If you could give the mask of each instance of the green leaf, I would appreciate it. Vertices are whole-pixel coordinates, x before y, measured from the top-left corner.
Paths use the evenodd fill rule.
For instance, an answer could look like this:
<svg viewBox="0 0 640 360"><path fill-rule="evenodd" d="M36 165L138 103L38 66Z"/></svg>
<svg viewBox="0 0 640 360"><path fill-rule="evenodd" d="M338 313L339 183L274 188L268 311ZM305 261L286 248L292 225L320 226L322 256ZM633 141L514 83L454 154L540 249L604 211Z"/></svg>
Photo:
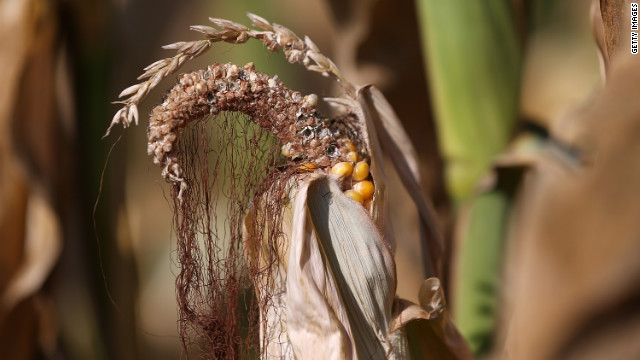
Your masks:
<svg viewBox="0 0 640 360"><path fill-rule="evenodd" d="M509 139L517 113L521 67L521 51L514 22L511 1L503 0L468 1L462 0L420 0L417 4L429 84L435 110L439 144L446 163L446 179L450 194L458 201L468 197L476 184L488 169L492 158L503 150Z"/></svg>
<svg viewBox="0 0 640 360"><path fill-rule="evenodd" d="M466 205L461 208L458 225L458 233L461 241L456 255L453 284L456 297L453 306L453 310L458 328L465 337L476 355L482 354L492 349L499 311L498 302L500 283L502 279L503 257L508 227L513 206L513 201L521 181L523 174L543 147L545 141L536 135L522 135L513 143L512 150L495 159L495 167L490 177L488 186Z"/></svg>

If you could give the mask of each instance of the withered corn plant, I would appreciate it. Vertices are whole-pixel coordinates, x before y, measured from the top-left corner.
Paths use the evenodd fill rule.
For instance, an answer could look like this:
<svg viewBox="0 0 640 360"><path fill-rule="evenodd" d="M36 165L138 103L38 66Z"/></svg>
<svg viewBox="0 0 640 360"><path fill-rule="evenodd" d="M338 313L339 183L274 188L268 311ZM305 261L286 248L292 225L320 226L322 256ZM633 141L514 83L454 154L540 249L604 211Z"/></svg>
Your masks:
<svg viewBox="0 0 640 360"><path fill-rule="evenodd" d="M328 117L318 112L318 95L304 95L285 86L277 77L258 72L252 63L241 66L215 63L205 69L179 75L177 84L169 90L150 115L148 130L148 153L161 168L162 176L171 184L180 271L176 280L179 309L179 330L186 353L199 349L211 358L298 358L302 359L471 358L470 351L450 320L440 284L442 243L429 201L420 188L415 151L394 112L376 87L351 85L331 60L324 56L309 38L301 39L290 30L249 13L254 29L226 20L209 18L218 28L197 25L190 28L205 35L202 40L175 43L164 47L177 50L177 55L148 65L136 84L121 92L123 106L115 115L106 135L119 123L126 127L139 120L138 105L161 80L176 72L185 62L206 52L215 42L243 43L253 38L262 41L270 51L282 51L290 63L298 63L341 84L341 97L323 99L335 108L336 116ZM382 153L388 154L409 191L429 232L427 244L429 277L419 291L420 306L396 297L394 246L385 196L385 174Z"/></svg>

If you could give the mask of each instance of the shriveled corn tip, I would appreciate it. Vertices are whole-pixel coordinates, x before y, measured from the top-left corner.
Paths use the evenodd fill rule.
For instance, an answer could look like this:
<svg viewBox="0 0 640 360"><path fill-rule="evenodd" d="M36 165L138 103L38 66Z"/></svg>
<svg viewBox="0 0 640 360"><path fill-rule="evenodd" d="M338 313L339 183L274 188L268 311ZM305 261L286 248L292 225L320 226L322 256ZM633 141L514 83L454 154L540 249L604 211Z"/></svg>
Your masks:
<svg viewBox="0 0 640 360"><path fill-rule="evenodd" d="M367 162L365 161L359 161L355 166L353 170L353 174L352 177L354 181L361 181L366 179L369 175L369 166Z"/></svg>
<svg viewBox="0 0 640 360"><path fill-rule="evenodd" d="M303 172L312 172L316 170L316 166L312 164L308 163L310 164L305 164L299 167L299 170Z"/></svg>
<svg viewBox="0 0 640 360"><path fill-rule="evenodd" d="M331 173L337 175L341 178L346 177L351 175L353 170L353 166L350 163L346 162L341 162L334 165L331 170Z"/></svg>
<svg viewBox="0 0 640 360"><path fill-rule="evenodd" d="M352 151L347 154L347 159L352 162L354 162L354 163L358 161L358 154L354 151Z"/></svg>
<svg viewBox="0 0 640 360"><path fill-rule="evenodd" d="M361 204L365 203L364 202L364 200L361 194L353 190L348 190L344 192L345 195L351 199L356 201Z"/></svg>
<svg viewBox="0 0 640 360"><path fill-rule="evenodd" d="M374 186L372 182L366 180L354 184L353 186L353 190L360 194L363 198L365 200L371 199L374 191Z"/></svg>

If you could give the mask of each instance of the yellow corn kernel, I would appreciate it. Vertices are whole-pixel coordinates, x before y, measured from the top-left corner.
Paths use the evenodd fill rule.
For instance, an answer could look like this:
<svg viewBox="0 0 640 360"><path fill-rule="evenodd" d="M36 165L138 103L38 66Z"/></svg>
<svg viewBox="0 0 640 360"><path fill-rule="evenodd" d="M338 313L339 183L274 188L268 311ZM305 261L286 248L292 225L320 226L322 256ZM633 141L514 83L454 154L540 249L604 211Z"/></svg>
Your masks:
<svg viewBox="0 0 640 360"><path fill-rule="evenodd" d="M331 173L337 175L341 178L350 176L353 170L353 166L350 163L346 162L341 162L334 165L331 170Z"/></svg>
<svg viewBox="0 0 640 360"><path fill-rule="evenodd" d="M350 152L357 152L357 148L355 146L352 142L347 140L344 144L346 149Z"/></svg>
<svg viewBox="0 0 640 360"><path fill-rule="evenodd" d="M363 204L364 200L361 194L353 190L348 190L344 192L345 195L351 199L361 204Z"/></svg>
<svg viewBox="0 0 640 360"><path fill-rule="evenodd" d="M355 166L353 170L353 174L352 176L354 181L361 181L366 179L369 175L369 166L367 162L365 161L359 161Z"/></svg>
<svg viewBox="0 0 640 360"><path fill-rule="evenodd" d="M353 186L353 190L357 192L362 196L364 200L367 200L371 198L373 194L374 190L374 186L372 182L370 181L365 180L354 184Z"/></svg>
<svg viewBox="0 0 640 360"><path fill-rule="evenodd" d="M354 162L354 163L358 161L358 154L356 152L352 151L347 154L347 158L350 162Z"/></svg>
<svg viewBox="0 0 640 360"><path fill-rule="evenodd" d="M305 164L299 167L299 170L303 172L312 172L316 170L316 166L310 163L306 164Z"/></svg>

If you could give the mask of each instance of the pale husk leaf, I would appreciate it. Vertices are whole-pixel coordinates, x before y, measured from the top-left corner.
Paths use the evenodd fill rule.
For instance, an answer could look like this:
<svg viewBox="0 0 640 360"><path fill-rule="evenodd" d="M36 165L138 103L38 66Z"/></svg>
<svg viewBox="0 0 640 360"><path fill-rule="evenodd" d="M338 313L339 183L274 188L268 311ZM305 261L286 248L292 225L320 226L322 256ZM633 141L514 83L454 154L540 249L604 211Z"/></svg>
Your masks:
<svg viewBox="0 0 640 360"><path fill-rule="evenodd" d="M424 257L431 264L425 264L425 268L431 268L430 275L441 276L441 257L443 246L442 236L439 230L435 211L432 203L425 193L420 185L420 177L418 159L416 152L408 136L404 130L399 119L391 106L379 90L373 86L366 86L358 89L358 101L360 106L365 109L364 113L367 118L366 123L369 133L376 133L384 151L390 158L404 185L417 207L422 224L428 231L430 236L421 242L427 247Z"/></svg>
<svg viewBox="0 0 640 360"><path fill-rule="evenodd" d="M387 338L387 328L391 318L391 308L396 288L395 265L391 251L378 229L362 206L345 196L335 181L325 176L313 182L309 185L308 202L309 220L308 225L312 225L322 252L335 282L347 314L359 358L384 358L389 349Z"/></svg>
<svg viewBox="0 0 640 360"><path fill-rule="evenodd" d="M367 211L361 206L344 195L333 178L320 174L311 174L297 179L299 187L290 191L291 205L285 208L282 225L289 249L280 249L283 261L272 273L274 288L269 289L273 308L267 310L266 325L261 332L261 340L267 339L266 355L284 358L324 359L328 358L355 359L362 358L385 359L391 354L392 343L387 337L396 285L394 260L389 246L385 241ZM246 249L255 249L255 213L258 209L253 208L246 216L244 226ZM247 252L249 259L256 259L259 254Z"/></svg>
<svg viewBox="0 0 640 360"><path fill-rule="evenodd" d="M287 306L286 311L288 322L287 326L295 357L308 359L323 358L357 359L357 357L346 310L342 304L333 280L330 268L325 262L319 243L307 210L307 196L309 188L309 182L304 182L295 196L292 233L289 254L289 265L287 269L286 298Z"/></svg>

